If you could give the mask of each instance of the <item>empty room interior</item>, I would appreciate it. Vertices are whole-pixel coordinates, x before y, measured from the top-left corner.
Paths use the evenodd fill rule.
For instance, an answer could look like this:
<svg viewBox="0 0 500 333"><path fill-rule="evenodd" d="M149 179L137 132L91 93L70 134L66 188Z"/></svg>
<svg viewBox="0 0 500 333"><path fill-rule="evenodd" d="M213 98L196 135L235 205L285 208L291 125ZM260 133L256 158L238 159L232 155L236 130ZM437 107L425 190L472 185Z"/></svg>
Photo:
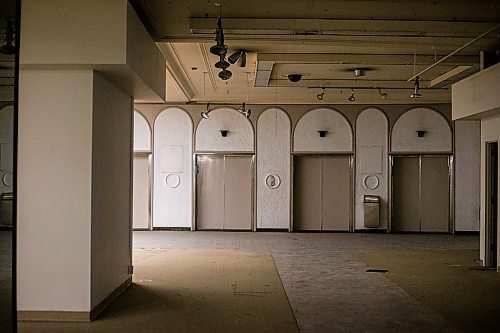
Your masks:
<svg viewBox="0 0 500 333"><path fill-rule="evenodd" d="M500 332L499 142L500 138L500 5L499 1L279 0L274 1L150 0L4 0L0 12L0 333L136 332Z"/></svg>

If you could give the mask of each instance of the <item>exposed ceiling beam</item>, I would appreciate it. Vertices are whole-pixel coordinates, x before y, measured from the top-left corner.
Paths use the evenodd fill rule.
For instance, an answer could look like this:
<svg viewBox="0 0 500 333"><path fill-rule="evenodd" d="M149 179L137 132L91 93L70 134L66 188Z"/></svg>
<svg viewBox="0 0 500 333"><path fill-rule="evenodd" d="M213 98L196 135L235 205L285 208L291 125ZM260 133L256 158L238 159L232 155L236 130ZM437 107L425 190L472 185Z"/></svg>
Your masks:
<svg viewBox="0 0 500 333"><path fill-rule="evenodd" d="M449 37L474 37L495 25L495 23L484 22L405 20L372 19L368 20L358 19L309 19L275 18L232 18L223 18L224 31L227 36L236 35L251 37L256 35L285 36L312 36L316 35L331 36L388 36L411 37L438 37L442 38ZM207 35L213 36L217 18L191 17L189 21L189 26L192 37Z"/></svg>
<svg viewBox="0 0 500 333"><path fill-rule="evenodd" d="M479 70L479 65L471 66L463 66L458 66L447 72L430 81L430 87L439 87L448 86L453 83L457 82L463 78L467 76L471 75Z"/></svg>
<svg viewBox="0 0 500 333"><path fill-rule="evenodd" d="M179 56L176 51L174 46L169 43L163 43L160 48L165 56L166 62L166 68L169 73L173 78L187 100L191 100L194 96L196 91L186 72L181 64Z"/></svg>
<svg viewBox="0 0 500 333"><path fill-rule="evenodd" d="M354 54L316 53L287 53L281 54L259 53L257 56L257 62L266 61L272 61L278 63L298 63L303 64L308 63L317 64L315 63L336 64L351 64L356 65L360 64L367 65L409 65L414 63L414 54L403 55L397 54ZM472 63L479 63L480 58L479 54L476 56L469 56L457 55L446 60L442 65L468 65ZM423 55L417 55L417 63L420 65L432 64L437 60L435 56Z"/></svg>

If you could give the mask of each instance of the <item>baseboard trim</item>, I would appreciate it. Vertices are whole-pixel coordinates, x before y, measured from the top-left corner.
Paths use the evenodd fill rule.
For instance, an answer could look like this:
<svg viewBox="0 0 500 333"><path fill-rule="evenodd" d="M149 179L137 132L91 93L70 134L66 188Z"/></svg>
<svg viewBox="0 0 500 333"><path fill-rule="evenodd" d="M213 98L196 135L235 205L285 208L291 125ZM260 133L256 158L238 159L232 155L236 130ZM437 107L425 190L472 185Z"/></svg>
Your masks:
<svg viewBox="0 0 500 333"><path fill-rule="evenodd" d="M90 312L80 311L17 311L17 317L18 321L34 321L57 322L89 322L96 319L110 304L132 284L132 277L130 277L101 302Z"/></svg>
<svg viewBox="0 0 500 333"><path fill-rule="evenodd" d="M129 278L117 288L94 308L90 313L90 321L93 321L117 298L132 284L132 276L129 276Z"/></svg>
<svg viewBox="0 0 500 333"><path fill-rule="evenodd" d="M155 231L191 231L191 228L189 227L153 227L152 230Z"/></svg>
<svg viewBox="0 0 500 333"><path fill-rule="evenodd" d="M90 312L68 311L17 311L17 320L23 322L21 321L37 322L35 321L48 322L90 322Z"/></svg>

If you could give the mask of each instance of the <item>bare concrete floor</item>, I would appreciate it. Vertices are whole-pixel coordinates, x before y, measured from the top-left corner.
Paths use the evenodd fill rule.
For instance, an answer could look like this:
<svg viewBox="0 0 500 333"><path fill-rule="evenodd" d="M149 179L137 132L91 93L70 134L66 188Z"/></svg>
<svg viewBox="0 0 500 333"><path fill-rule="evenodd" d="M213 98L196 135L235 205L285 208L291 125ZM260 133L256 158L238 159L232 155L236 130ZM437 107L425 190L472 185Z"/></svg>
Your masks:
<svg viewBox="0 0 500 333"><path fill-rule="evenodd" d="M420 249L433 250L478 250L480 239L476 236L424 235L347 234L325 233L261 233L205 232L134 232L134 249L229 249L271 254L274 260L301 332L459 332L459 329L436 312L420 302L382 274L365 272L369 267L360 260L360 255L371 251Z"/></svg>

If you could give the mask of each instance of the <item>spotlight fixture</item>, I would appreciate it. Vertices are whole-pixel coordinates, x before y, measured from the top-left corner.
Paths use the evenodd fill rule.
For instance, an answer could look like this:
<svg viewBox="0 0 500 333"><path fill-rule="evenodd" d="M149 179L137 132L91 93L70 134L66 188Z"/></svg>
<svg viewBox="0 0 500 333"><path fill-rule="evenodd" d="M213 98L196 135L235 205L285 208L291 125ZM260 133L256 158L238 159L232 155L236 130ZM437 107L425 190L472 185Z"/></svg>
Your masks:
<svg viewBox="0 0 500 333"><path fill-rule="evenodd" d="M244 115L245 115L246 118L249 118L251 115L251 109L246 110L246 103L242 103L242 106L237 110L240 112Z"/></svg>
<svg viewBox="0 0 500 333"><path fill-rule="evenodd" d="M325 88L322 88L322 92L318 94L317 94L316 98L321 101L324 99L325 92Z"/></svg>
<svg viewBox="0 0 500 333"><path fill-rule="evenodd" d="M10 20L7 20L7 27L5 35L6 35L6 44L0 47L0 51L2 54L9 55L15 54L16 50L16 48L13 44L14 36L14 31L12 23Z"/></svg>
<svg viewBox="0 0 500 333"><path fill-rule="evenodd" d="M225 55L220 55L220 59L216 64L215 62L215 67L221 69L225 69L229 67L230 65L225 59Z"/></svg>
<svg viewBox="0 0 500 333"><path fill-rule="evenodd" d="M211 111L210 107L210 103L207 103L206 110L207 111L201 112L201 117L204 119L209 119L209 114Z"/></svg>
<svg viewBox="0 0 500 333"><path fill-rule="evenodd" d="M215 55L222 56L220 55L225 55L227 52L227 47L224 43L224 32L222 26L222 20L220 14L217 20L217 28L215 33L216 35L216 45L215 45L210 48L210 52Z"/></svg>
<svg viewBox="0 0 500 333"><path fill-rule="evenodd" d="M354 93L354 89L351 89L351 95L348 99L349 102L354 102L356 100L355 97Z"/></svg>
<svg viewBox="0 0 500 333"><path fill-rule="evenodd" d="M388 96L388 94L384 92L384 93L382 92L380 88L378 88L378 92L381 97L382 100L386 100Z"/></svg>
<svg viewBox="0 0 500 333"><path fill-rule="evenodd" d="M415 80L414 91L410 96L410 98L421 98L422 96L419 92L419 76L416 76Z"/></svg>
<svg viewBox="0 0 500 333"><path fill-rule="evenodd" d="M224 80L228 80L232 76L232 72L227 69L223 69L218 75L220 79Z"/></svg>
<svg viewBox="0 0 500 333"><path fill-rule="evenodd" d="M237 51L231 54L228 58L229 63L234 64L236 63L239 67L245 67L246 65L246 51L244 50L237 50Z"/></svg>

